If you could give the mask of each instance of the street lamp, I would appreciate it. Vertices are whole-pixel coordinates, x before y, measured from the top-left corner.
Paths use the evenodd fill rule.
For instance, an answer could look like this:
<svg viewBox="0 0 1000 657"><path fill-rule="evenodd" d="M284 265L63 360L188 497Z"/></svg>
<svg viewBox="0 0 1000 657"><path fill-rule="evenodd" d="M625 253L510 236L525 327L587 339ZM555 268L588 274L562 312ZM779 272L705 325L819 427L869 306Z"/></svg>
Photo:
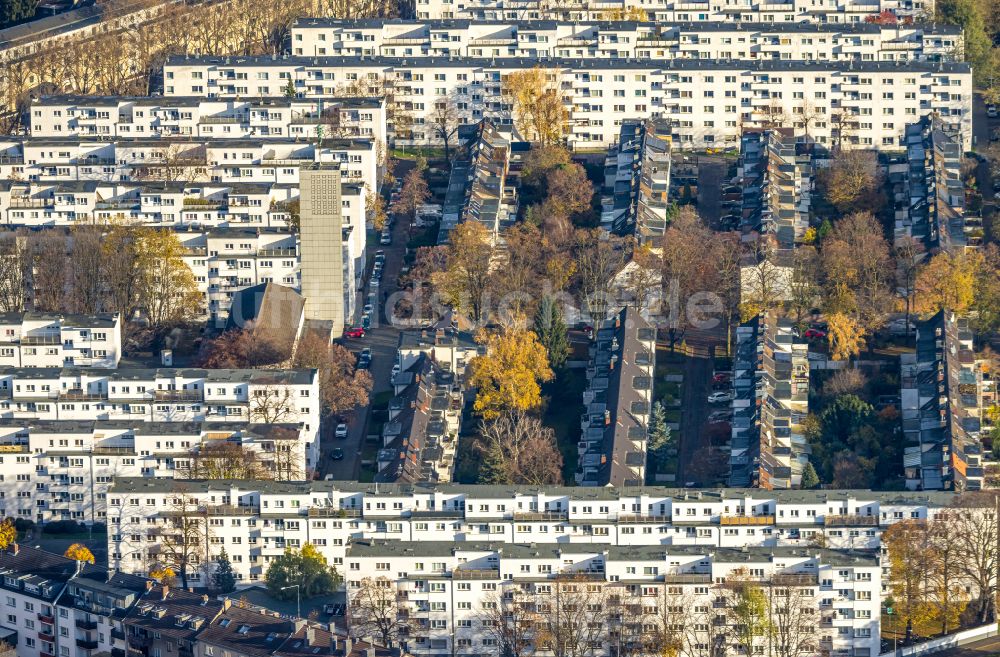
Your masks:
<svg viewBox="0 0 1000 657"><path fill-rule="evenodd" d="M295 588L296 590L297 612L297 617L301 619L300 594L301 586L298 584L282 587L279 589L283 591L288 589Z"/></svg>

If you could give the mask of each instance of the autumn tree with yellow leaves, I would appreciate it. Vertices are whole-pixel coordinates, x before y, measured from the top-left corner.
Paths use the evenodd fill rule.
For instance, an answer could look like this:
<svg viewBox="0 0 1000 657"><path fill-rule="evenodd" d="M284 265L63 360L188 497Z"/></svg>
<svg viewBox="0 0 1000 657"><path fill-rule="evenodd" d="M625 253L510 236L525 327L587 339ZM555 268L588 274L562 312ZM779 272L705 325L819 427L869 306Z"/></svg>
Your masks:
<svg viewBox="0 0 1000 657"><path fill-rule="evenodd" d="M507 74L502 79L502 92L512 106L515 125L523 137L544 146L550 145L560 142L568 117L559 88L559 71L536 67Z"/></svg>
<svg viewBox="0 0 1000 657"><path fill-rule="evenodd" d="M13 520L6 517L0 525L0 549L5 549L15 542L17 538L17 532Z"/></svg>
<svg viewBox="0 0 1000 657"><path fill-rule="evenodd" d="M977 279L983 264L983 256L975 252L953 254L947 251L942 251L933 257L917 274L915 286L915 309L921 313L932 314L944 309L960 313L967 311L974 302Z"/></svg>
<svg viewBox="0 0 1000 657"><path fill-rule="evenodd" d="M549 365L546 350L532 331L509 329L503 332L490 335L486 340L487 354L476 357L471 363L470 384L479 390L473 407L486 421L495 419L507 411L530 411L542 405L540 382L550 381L554 375Z"/></svg>
<svg viewBox="0 0 1000 657"><path fill-rule="evenodd" d="M80 543L74 543L68 547L64 553L64 556L73 560L86 562L91 564L95 564L95 558L92 552L84 545Z"/></svg>
<svg viewBox="0 0 1000 657"><path fill-rule="evenodd" d="M849 315L842 313L831 313L827 318L831 357L836 360L847 360L854 356L858 355L865 345L863 330L859 323Z"/></svg>

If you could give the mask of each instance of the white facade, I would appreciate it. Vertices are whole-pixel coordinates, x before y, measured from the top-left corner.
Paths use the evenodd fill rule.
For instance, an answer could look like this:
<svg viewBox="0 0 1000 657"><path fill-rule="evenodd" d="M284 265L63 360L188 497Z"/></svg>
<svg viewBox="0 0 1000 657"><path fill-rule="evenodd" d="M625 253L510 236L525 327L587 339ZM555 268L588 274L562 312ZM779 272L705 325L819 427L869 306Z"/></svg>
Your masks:
<svg viewBox="0 0 1000 657"><path fill-rule="evenodd" d="M285 476L306 477L306 461L312 438L304 424L263 424L226 422L145 422L141 420L55 420L1 419L0 424L0 461L4 474L0 487L0 514L40 522L74 520L87 523L106 522L107 509L106 494L114 477L143 477L188 478L196 450L203 446L219 445L219 441L234 443L254 452L263 463L270 463Z"/></svg>
<svg viewBox="0 0 1000 657"><path fill-rule="evenodd" d="M736 600L722 583L740 578L760 584L770 608L794 604L794 619L778 612L769 618L773 623L800 624L799 608L806 608L805 632L811 633L818 651L839 655L879 655L881 572L876 555L803 548L711 548L556 544L452 543L443 541L408 544L397 542L354 543L348 548L345 571L350 606L353 594L363 586L362 579L381 579L394 589L398 612L408 621L407 649L416 655L475 654L496 650L496 635L489 630L492 614L484 616L483 608L504 596L518 595L540 612L541 622L562 617L565 624L586 624L589 630L575 629L595 655L615 654L617 633L639 639L645 625L668 625L665 632L694 639L680 650L680 655L704 654L692 644L717 644L716 655L741 655L736 629L737 618L726 613ZM767 654L768 643L762 632L753 651ZM534 654L549 655L554 651L543 644L535 646Z"/></svg>
<svg viewBox="0 0 1000 657"><path fill-rule="evenodd" d="M210 139L238 139L258 137L272 137L314 140L320 137L373 139L384 144L386 119L385 100L377 98L329 98L301 99L278 97L224 100L208 100L202 97L132 97L50 96L32 101L30 134L35 137L145 138L190 137Z"/></svg>
<svg viewBox="0 0 1000 657"><path fill-rule="evenodd" d="M283 138L228 139L105 139L73 137L53 138L0 139L0 222L15 225L66 225L78 222L101 222L121 217L154 224L222 226L232 225L277 226L286 225L289 203L298 199L299 168L320 162L340 165L344 182L364 186L360 199L345 199L344 204L360 202L363 213L366 193L378 189L380 172L378 150L373 139L327 139L320 145Z"/></svg>
<svg viewBox="0 0 1000 657"><path fill-rule="evenodd" d="M881 26L870 23L828 24L809 22L780 23L724 22L564 22L549 20L527 22L449 20L427 21L397 20L385 21L306 18L297 20L291 27L291 54L296 56L435 57L499 57L612 59L705 59L871 61L952 60L962 45L962 31L954 26L932 24L899 26Z"/></svg>
<svg viewBox="0 0 1000 657"><path fill-rule="evenodd" d="M954 501L953 493L907 494L858 491L772 491L745 489L692 491L640 487L627 494L612 488L550 488L531 491L498 486L360 484L348 482L231 482L186 481L184 493L191 505L207 510L214 549L226 548L242 586L262 579L269 563L286 549L311 542L342 572L348 544L353 540L381 539L407 545L435 541L487 541L506 544L553 543L572 545L632 546L701 546L705 547L780 546L807 547L822 539L830 548L878 549L882 528L905 518L928 518ZM112 565L118 563L123 570L138 572L158 547L157 528L168 522L178 494L176 487L165 480L117 478L108 495L109 552Z"/></svg>
<svg viewBox="0 0 1000 657"><path fill-rule="evenodd" d="M39 368L1 368L0 373L0 419L33 420L73 420L90 421L123 420L135 423L217 422L246 424L263 423L301 424L304 445L304 463L307 471L315 468L319 455L319 430L321 411L318 376L315 370L257 370L145 369L116 370Z"/></svg>
<svg viewBox="0 0 1000 657"><path fill-rule="evenodd" d="M449 18L503 20L534 20L558 18L565 20L601 20L632 9L642 9L654 21L687 21L781 22L860 23L870 16L886 11L901 17L932 17L936 7L933 0L795 0L780 2L755 2L751 0L640 0L603 0L585 3L554 3L547 0L416 0L416 16L421 19Z"/></svg>
<svg viewBox="0 0 1000 657"><path fill-rule="evenodd" d="M274 89L290 81L297 93L307 96L329 95L339 85L365 79L384 80L393 86L395 104L413 113L412 142L433 144L438 140L432 126L435 102L447 95L471 123L487 117L500 124L512 122L510 103L502 92L502 75L539 66L549 69L566 103L569 115L567 140L573 148L607 147L616 141L623 118L665 117L670 120L677 148L736 145L742 129L767 126L778 114L804 129L805 121L795 118L807 110L820 118L810 121L810 138L820 143L848 147L900 149L906 125L933 111L958 127L968 148L971 144L972 81L970 67L965 63L749 61L670 59L627 60L540 58L330 57L205 57L171 58L164 67L170 77L166 93L185 95L196 93L218 97L236 97L250 93L240 79L267 75Z"/></svg>
<svg viewBox="0 0 1000 657"><path fill-rule="evenodd" d="M187 252L184 259L194 275L200 292L205 295L210 320L223 325L228 317L234 295L244 288L271 282L296 289L300 289L298 241L296 233L289 229L218 229L207 232L180 230L176 234Z"/></svg>
<svg viewBox="0 0 1000 657"><path fill-rule="evenodd" d="M121 318L116 314L87 315L24 313L0 314L0 367L78 367L117 368L121 354Z"/></svg>

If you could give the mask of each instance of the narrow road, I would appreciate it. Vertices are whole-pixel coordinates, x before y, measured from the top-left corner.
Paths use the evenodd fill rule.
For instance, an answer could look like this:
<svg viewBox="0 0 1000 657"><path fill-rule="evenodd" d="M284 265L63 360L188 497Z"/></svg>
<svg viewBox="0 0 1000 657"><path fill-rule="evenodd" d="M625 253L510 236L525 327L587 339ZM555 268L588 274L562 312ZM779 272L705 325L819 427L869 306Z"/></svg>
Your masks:
<svg viewBox="0 0 1000 657"><path fill-rule="evenodd" d="M369 291L370 278L376 250L383 250L386 257L379 288L378 318L373 318L371 328L362 339L343 339L342 344L358 354L365 347L372 349L372 362L369 370L373 378L373 389L370 396L371 401L391 389L390 378L398 347L400 330L387 323L383 299L395 292L409 237L409 222L408 218L398 217L394 225L392 244L384 246L374 243L368 245L368 263L365 274L365 286L358 303L358 315L366 302ZM362 449L371 419L371 404L355 412L348 422L348 438L341 440L334 439L335 421L327 422L322 434L320 468L321 476L331 475L336 480L358 480L360 474ZM408 168L405 160L397 166L396 174L399 179L403 178ZM332 450L338 447L344 451L343 460L334 461L331 457Z"/></svg>

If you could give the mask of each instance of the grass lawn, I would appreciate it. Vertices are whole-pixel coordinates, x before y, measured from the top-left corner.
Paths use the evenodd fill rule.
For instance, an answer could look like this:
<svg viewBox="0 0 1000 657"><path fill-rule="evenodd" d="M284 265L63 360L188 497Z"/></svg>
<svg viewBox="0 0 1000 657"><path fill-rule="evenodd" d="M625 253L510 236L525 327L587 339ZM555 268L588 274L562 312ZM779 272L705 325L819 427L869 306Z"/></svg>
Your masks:
<svg viewBox="0 0 1000 657"><path fill-rule="evenodd" d="M582 395L586 387L586 374L584 369L565 368L558 372L556 378L543 386L542 394L550 399L543 420L545 425L553 429L558 446L563 457L563 478L565 483L573 485L578 457L578 444L580 436L580 417L583 412Z"/></svg>
<svg viewBox="0 0 1000 657"><path fill-rule="evenodd" d="M428 160L430 165L430 160L443 160L444 156L444 151L443 147L406 147L405 149L399 148L390 149L390 156L397 159L414 160L421 156Z"/></svg>

